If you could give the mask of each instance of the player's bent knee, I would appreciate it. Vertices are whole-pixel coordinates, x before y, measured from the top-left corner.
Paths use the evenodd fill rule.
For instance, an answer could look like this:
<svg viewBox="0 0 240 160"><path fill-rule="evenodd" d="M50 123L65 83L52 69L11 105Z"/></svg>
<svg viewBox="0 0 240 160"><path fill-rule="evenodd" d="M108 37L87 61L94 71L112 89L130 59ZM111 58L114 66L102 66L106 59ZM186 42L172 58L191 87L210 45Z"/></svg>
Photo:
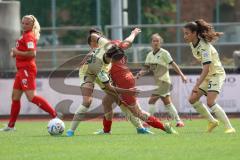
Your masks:
<svg viewBox="0 0 240 160"><path fill-rule="evenodd" d="M87 83L83 83L80 88L83 89L93 89L94 88L94 84L90 82L85 82Z"/></svg>
<svg viewBox="0 0 240 160"><path fill-rule="evenodd" d="M12 94L12 100L20 100L20 97L16 96L17 95Z"/></svg>
<svg viewBox="0 0 240 160"><path fill-rule="evenodd" d="M84 99L83 100L82 104L87 107L89 107L91 105L92 101L92 97L90 96L86 96L82 98Z"/></svg>
<svg viewBox="0 0 240 160"><path fill-rule="evenodd" d="M34 96L27 96L28 101L31 102L32 102L32 100Z"/></svg>
<svg viewBox="0 0 240 160"><path fill-rule="evenodd" d="M94 88L94 85L91 83L85 83L80 87L81 89L82 95L85 96L91 96Z"/></svg>
<svg viewBox="0 0 240 160"><path fill-rule="evenodd" d="M12 100L20 100L22 95L23 94L13 90L12 95Z"/></svg>
<svg viewBox="0 0 240 160"><path fill-rule="evenodd" d="M215 103L214 101L207 101L207 105L210 109Z"/></svg>
<svg viewBox="0 0 240 160"><path fill-rule="evenodd" d="M152 98L150 98L148 103L151 104L155 104L157 100L158 99Z"/></svg>
<svg viewBox="0 0 240 160"><path fill-rule="evenodd" d="M86 101L82 103L82 105L87 107L88 109L90 106L92 101L90 100L91 101Z"/></svg>
<svg viewBox="0 0 240 160"><path fill-rule="evenodd" d="M82 105L87 107L87 108L91 105L92 101L92 98L90 97L86 98L86 96L83 100Z"/></svg>
<svg viewBox="0 0 240 160"><path fill-rule="evenodd" d="M110 99L104 98L102 101L102 105L106 108L112 108L112 106L114 102L115 101L113 101Z"/></svg>
<svg viewBox="0 0 240 160"><path fill-rule="evenodd" d="M33 99L35 95L33 94L26 94L26 96L29 102L32 102L32 98Z"/></svg>
<svg viewBox="0 0 240 160"><path fill-rule="evenodd" d="M171 100L169 98L165 97L166 98L162 98L162 100L165 106L166 105L167 105L171 103Z"/></svg>
<svg viewBox="0 0 240 160"><path fill-rule="evenodd" d="M103 100L102 103L103 106L108 106L108 102L105 100Z"/></svg>
<svg viewBox="0 0 240 160"><path fill-rule="evenodd" d="M190 96L188 100L190 104L194 104L197 100L195 98L191 97Z"/></svg>

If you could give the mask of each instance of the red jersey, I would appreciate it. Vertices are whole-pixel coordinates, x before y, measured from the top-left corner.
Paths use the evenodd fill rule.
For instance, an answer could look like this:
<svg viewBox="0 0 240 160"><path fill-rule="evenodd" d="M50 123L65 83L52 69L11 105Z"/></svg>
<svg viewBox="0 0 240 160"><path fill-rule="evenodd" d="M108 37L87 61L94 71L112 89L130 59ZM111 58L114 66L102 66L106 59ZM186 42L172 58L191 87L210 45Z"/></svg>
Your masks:
<svg viewBox="0 0 240 160"><path fill-rule="evenodd" d="M117 40L112 40L111 43L117 45L119 48L124 49L128 48L128 44L124 43L121 42L123 41Z"/></svg>
<svg viewBox="0 0 240 160"><path fill-rule="evenodd" d="M128 86L134 87L135 86L135 82L134 77L130 70L129 69L126 64L127 64L127 58L125 55L123 58L116 62L112 62L112 66L110 70L110 74L113 81L116 85L117 85L125 81L126 83L128 83L130 84L125 86L127 87ZM125 48L127 46L123 46L123 45L120 40L114 40L110 42L117 45L121 48ZM128 82L126 82L127 80Z"/></svg>
<svg viewBox="0 0 240 160"><path fill-rule="evenodd" d="M128 58L124 57L122 59L116 62L112 62L112 66L110 70L111 77L114 79L116 78L116 80L118 76L124 76L128 74L129 71L130 73L130 71L126 64L127 63L127 59Z"/></svg>
<svg viewBox="0 0 240 160"><path fill-rule="evenodd" d="M117 87L128 89L131 88L135 88L135 81L134 77L132 73L127 66L127 58L125 55L123 58L115 62L112 62L112 66L109 72L113 82ZM136 104L136 96L131 96L127 94L122 94L120 95L121 99L121 102L127 106L131 106ZM121 43L121 41L117 40L115 40L111 43L118 45L120 48L124 49L128 47L128 44Z"/></svg>
<svg viewBox="0 0 240 160"><path fill-rule="evenodd" d="M26 31L28 32L24 32L21 37L17 40L16 46L16 50L17 49L21 51L25 51L36 50L37 41L33 32L31 31ZM35 57L29 57L18 55L16 55L16 67L19 69L28 67L28 68L36 70L36 68Z"/></svg>

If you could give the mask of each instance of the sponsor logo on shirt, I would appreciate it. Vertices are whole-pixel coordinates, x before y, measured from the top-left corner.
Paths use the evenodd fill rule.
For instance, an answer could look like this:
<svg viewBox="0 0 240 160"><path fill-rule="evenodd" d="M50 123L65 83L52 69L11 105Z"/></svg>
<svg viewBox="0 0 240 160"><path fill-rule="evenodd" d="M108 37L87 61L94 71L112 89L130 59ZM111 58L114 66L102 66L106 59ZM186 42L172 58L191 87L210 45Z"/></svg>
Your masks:
<svg viewBox="0 0 240 160"><path fill-rule="evenodd" d="M205 52L202 52L203 57L206 58L208 57L208 52L204 51Z"/></svg>
<svg viewBox="0 0 240 160"><path fill-rule="evenodd" d="M32 42L28 42L27 45L28 48L30 49L34 49L34 43Z"/></svg>

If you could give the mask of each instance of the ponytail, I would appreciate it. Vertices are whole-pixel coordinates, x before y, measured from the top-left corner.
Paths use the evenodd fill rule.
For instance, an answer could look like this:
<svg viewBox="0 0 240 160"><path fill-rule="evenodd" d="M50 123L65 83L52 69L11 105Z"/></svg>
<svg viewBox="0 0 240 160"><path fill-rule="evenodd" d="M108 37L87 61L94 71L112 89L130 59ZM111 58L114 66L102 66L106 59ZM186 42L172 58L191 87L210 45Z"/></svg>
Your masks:
<svg viewBox="0 0 240 160"><path fill-rule="evenodd" d="M199 19L193 22L190 22L185 25L184 28L186 28L190 30L192 31L190 32L196 32L198 36L204 40L204 41L209 42L213 42L217 40L222 34L223 36L223 32L215 32L215 31L212 25L208 23L202 19Z"/></svg>

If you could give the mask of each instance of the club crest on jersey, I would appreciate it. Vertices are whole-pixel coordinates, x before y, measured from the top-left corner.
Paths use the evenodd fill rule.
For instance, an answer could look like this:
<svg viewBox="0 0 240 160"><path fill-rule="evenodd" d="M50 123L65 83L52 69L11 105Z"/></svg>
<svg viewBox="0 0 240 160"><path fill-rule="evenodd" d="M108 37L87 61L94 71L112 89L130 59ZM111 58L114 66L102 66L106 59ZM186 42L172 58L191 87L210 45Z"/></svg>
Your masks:
<svg viewBox="0 0 240 160"><path fill-rule="evenodd" d="M26 86L27 84L27 79L22 79L22 84Z"/></svg>
<svg viewBox="0 0 240 160"><path fill-rule="evenodd" d="M206 52L202 52L203 57L206 57L204 58L208 57L208 52L204 51Z"/></svg>
<svg viewBox="0 0 240 160"><path fill-rule="evenodd" d="M34 49L34 43L32 42L28 42L27 45L28 48L30 49Z"/></svg>

